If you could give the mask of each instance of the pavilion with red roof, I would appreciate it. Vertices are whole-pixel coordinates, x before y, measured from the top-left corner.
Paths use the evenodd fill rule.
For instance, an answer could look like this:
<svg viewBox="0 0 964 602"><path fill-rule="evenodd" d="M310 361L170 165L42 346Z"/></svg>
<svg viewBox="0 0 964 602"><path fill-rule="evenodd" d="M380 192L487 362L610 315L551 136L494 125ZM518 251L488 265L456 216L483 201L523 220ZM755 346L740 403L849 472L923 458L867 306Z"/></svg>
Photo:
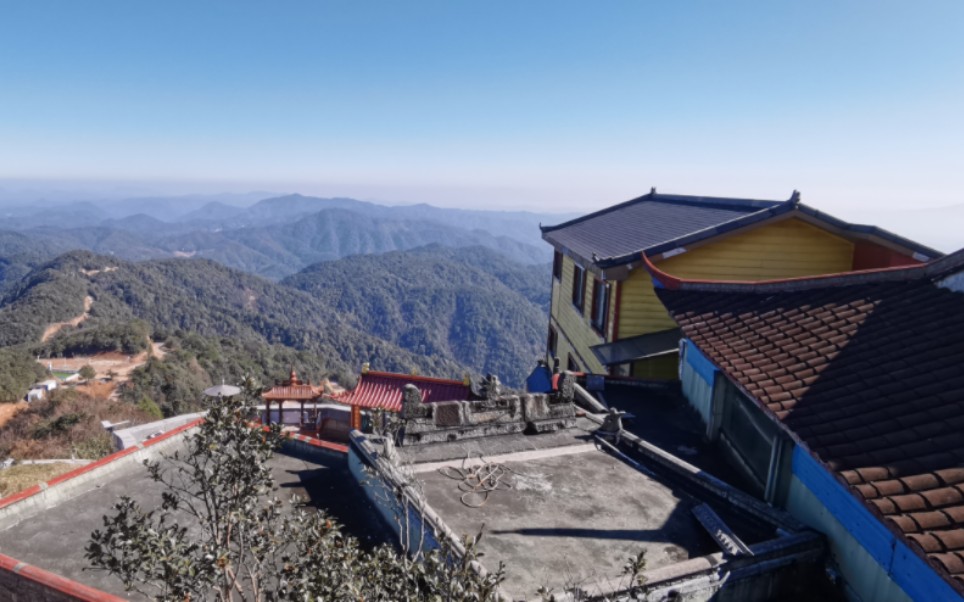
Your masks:
<svg viewBox="0 0 964 602"><path fill-rule="evenodd" d="M299 379L296 372L292 368L288 380L276 382L275 386L262 394L262 398L265 403L265 411L263 424L271 424L271 414L272 402L277 402L279 421L283 423L283 412L286 403L295 403L300 404L300 417L299 422L304 426L304 417L305 403L319 400L324 394L324 385L311 385L310 380L305 383Z"/></svg>

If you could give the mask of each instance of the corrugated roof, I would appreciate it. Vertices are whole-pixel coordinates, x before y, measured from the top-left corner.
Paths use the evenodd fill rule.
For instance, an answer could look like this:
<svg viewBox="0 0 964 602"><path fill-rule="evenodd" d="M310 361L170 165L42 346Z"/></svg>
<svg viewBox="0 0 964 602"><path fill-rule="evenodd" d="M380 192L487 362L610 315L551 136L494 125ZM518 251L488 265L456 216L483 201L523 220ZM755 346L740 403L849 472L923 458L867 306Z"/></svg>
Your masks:
<svg viewBox="0 0 964 602"><path fill-rule="evenodd" d="M591 347L592 351L603 365L615 365L643 359L654 356L677 352L682 335L680 329L675 328L657 332L649 333Z"/></svg>
<svg viewBox="0 0 964 602"><path fill-rule="evenodd" d="M964 253L960 252L926 266L761 284L718 284L668 280L657 293L687 336L734 382L787 427L877 515L964 593L964 435L964 294L935 285L934 279L964 264Z"/></svg>
<svg viewBox="0 0 964 602"><path fill-rule="evenodd" d="M408 384L413 384L421 391L423 403L445 401L468 400L471 395L470 387L461 381L392 373L370 371L360 376L357 386L352 390L330 396L336 401L349 405L372 409L381 409L397 412L401 410L403 389Z"/></svg>

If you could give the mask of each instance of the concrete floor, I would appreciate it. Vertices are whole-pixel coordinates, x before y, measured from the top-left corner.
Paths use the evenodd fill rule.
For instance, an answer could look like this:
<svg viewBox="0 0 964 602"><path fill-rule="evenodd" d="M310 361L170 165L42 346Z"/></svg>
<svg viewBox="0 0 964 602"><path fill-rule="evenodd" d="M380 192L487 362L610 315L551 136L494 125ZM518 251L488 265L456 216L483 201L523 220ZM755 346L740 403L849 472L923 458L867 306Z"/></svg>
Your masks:
<svg viewBox="0 0 964 602"><path fill-rule="evenodd" d="M143 466L134 464L122 474L109 476L99 488L48 509L39 515L0 532L0 552L66 577L117 595L140 600L141 596L125 593L121 582L103 572L88 569L83 551L92 531L102 527L102 516L110 512L112 506L121 495L129 495L146 508L158 504L163 487L151 480ZM357 536L367 546L389 541L382 525L345 467L336 460L330 466L313 463L279 453L271 460L272 473L279 488L278 494L283 500L295 493L315 506L325 507L329 513L345 525L346 531Z"/></svg>
<svg viewBox="0 0 964 602"><path fill-rule="evenodd" d="M645 548L648 570L718 550L689 512L697 502L652 479L605 452L583 445L575 449L555 448L554 455L532 458L529 452L525 461L502 460L512 471L507 478L513 488L491 493L482 508L470 508L460 500L459 482L435 470L417 473L429 504L457 534L475 534L485 525L480 548L485 555L482 562L492 570L503 561L507 570L506 592L515 598L536 599L536 590L541 584L559 591L574 584L604 582L623 583L622 569L628 558Z"/></svg>

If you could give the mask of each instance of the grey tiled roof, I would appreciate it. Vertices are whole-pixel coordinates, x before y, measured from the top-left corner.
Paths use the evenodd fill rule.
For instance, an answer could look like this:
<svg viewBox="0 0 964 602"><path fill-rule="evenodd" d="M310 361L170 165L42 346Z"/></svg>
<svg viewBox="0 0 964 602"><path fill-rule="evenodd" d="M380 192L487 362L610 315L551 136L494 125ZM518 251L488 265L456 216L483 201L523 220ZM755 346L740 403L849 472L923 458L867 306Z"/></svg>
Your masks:
<svg viewBox="0 0 964 602"><path fill-rule="evenodd" d="M743 227L794 211L855 237L884 240L917 255L920 260L934 259L944 255L938 251L874 226L849 223L802 204L796 190L788 201L773 201L658 194L654 191L646 195L555 226L542 227L543 239L603 268L640 260L643 250L650 256L668 251L676 247L695 243Z"/></svg>
<svg viewBox="0 0 964 602"><path fill-rule="evenodd" d="M558 225L543 228L543 238L589 260L595 255L600 259L617 258L659 245L779 205L778 201L759 201L651 193L633 200Z"/></svg>

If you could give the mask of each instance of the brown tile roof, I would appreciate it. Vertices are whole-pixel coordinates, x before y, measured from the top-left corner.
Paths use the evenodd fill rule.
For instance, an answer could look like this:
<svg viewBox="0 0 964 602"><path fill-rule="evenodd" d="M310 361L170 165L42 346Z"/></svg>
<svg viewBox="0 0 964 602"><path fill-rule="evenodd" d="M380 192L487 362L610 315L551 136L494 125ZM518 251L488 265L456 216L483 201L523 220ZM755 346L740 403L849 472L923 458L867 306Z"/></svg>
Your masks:
<svg viewBox="0 0 964 602"><path fill-rule="evenodd" d="M656 292L687 336L732 380L780 420L886 524L899 533L949 581L964 593L964 294L936 286L935 279L964 265L964 251L921 267L881 270L839 276L753 284L680 281L651 268L655 278L665 287Z"/></svg>

